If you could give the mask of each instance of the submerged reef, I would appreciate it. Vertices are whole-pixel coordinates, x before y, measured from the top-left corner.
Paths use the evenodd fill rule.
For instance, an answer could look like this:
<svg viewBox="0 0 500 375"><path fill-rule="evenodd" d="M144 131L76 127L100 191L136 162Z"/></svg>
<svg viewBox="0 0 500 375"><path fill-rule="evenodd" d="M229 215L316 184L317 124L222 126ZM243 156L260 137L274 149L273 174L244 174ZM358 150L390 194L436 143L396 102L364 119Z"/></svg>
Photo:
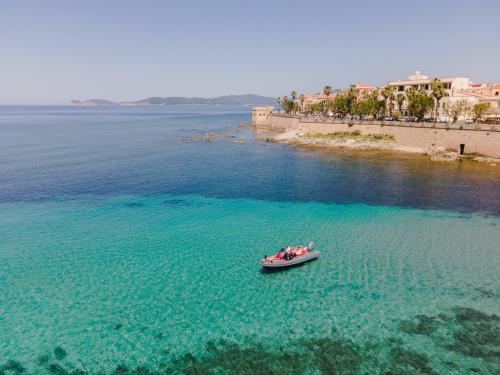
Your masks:
<svg viewBox="0 0 500 375"><path fill-rule="evenodd" d="M401 321L398 325L400 336L393 336L382 340L369 337L363 344L357 344L334 330L325 336L301 339L283 344L279 347L270 346L252 339L242 343L223 340L207 342L202 354L186 353L175 355L166 351L164 359L157 363L135 366L125 363L114 365L98 372L81 369L71 363L67 351L59 345L49 353L38 356L33 374L77 375L88 374L117 374L146 375L169 374L263 374L375 374L445 374L449 373L462 374L476 373L487 374L500 373L500 316L487 314L470 308L457 308L433 317L421 314L410 320ZM28 366L12 359L0 365L0 375L28 374ZM428 341L427 353L413 350L411 337ZM160 341L164 333L155 332L155 337Z"/></svg>

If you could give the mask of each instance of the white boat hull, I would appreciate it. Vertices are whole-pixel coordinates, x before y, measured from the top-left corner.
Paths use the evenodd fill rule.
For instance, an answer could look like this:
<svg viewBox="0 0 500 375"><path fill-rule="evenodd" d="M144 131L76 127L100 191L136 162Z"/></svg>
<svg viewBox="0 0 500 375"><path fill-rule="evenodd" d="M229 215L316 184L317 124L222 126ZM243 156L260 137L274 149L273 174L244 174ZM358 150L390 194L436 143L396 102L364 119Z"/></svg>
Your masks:
<svg viewBox="0 0 500 375"><path fill-rule="evenodd" d="M271 262L264 259L261 262L262 267L268 269L277 269L290 267L298 265L309 261L318 258L320 255L320 251L315 250L303 255L296 257L291 260L285 261L277 261Z"/></svg>

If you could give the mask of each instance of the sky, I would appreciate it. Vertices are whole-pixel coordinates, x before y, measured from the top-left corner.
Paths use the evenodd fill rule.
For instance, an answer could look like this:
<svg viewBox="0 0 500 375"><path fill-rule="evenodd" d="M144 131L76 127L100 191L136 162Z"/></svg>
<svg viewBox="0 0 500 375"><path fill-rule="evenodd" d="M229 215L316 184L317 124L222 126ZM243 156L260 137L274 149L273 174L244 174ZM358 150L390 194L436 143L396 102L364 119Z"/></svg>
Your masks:
<svg viewBox="0 0 500 375"><path fill-rule="evenodd" d="M358 81L380 85L390 80L403 79L416 70L433 77L446 76L468 76L475 81L500 82L500 0L434 0L404 1L400 0L306 1L250 1L194 0L170 1L88 0L84 1L44 0L0 0L0 104L66 104L72 99L103 98L116 101L137 100L153 96L192 96L213 97L221 95L251 93L275 97L289 94L293 89L302 94L318 92L327 84L340 89Z"/></svg>

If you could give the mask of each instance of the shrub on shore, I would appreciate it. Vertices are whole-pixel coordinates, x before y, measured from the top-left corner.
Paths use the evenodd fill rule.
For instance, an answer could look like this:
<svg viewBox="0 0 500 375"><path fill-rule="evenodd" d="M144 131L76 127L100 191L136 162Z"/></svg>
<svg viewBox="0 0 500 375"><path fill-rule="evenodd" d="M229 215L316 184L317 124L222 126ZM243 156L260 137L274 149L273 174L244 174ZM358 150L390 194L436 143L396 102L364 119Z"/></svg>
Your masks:
<svg viewBox="0 0 500 375"><path fill-rule="evenodd" d="M389 141L395 141L395 136L388 134L370 134L364 135L358 130L348 132L337 132L325 134L315 133L309 133L304 135L305 138L314 139L340 140L353 140L370 142Z"/></svg>

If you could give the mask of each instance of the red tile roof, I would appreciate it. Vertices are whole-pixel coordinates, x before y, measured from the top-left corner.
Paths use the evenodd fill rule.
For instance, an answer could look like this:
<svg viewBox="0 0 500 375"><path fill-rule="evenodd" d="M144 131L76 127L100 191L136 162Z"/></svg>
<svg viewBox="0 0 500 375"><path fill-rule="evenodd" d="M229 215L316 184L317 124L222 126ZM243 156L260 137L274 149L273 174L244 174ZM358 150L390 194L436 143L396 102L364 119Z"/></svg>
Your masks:
<svg viewBox="0 0 500 375"><path fill-rule="evenodd" d="M365 83L356 83L354 86L357 88L361 88L374 89L375 87Z"/></svg>

